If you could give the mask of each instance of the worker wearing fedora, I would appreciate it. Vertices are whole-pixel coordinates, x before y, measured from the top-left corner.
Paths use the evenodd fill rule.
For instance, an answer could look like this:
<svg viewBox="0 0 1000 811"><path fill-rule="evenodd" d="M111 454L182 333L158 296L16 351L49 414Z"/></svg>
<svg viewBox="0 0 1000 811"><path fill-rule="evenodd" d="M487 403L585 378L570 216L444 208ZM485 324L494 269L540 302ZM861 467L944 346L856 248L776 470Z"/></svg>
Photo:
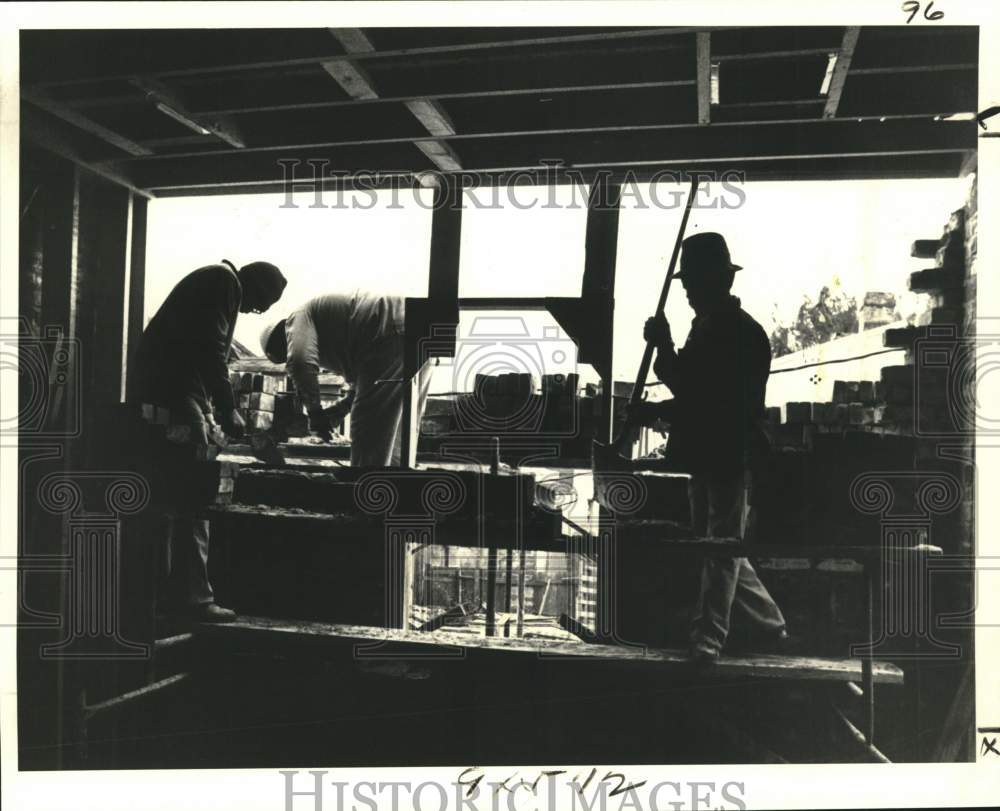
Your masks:
<svg viewBox="0 0 1000 811"><path fill-rule="evenodd" d="M730 292L738 266L732 263L727 243L721 234L706 232L684 239L679 274L689 303L696 315L683 348L676 350L663 312L645 322L644 337L658 349L653 371L674 395L664 403L640 404L629 413L638 425L664 418L670 425L666 456L678 468L690 473L689 494L693 530L701 537L751 539L754 530L748 495L750 475L767 451L767 440L763 430L765 391L771 361L769 341L762 327L742 309L740 300ZM734 614L749 625L745 630L763 640L778 642L787 638L784 616L746 558L724 559L707 558L702 567L700 595L694 613L691 635L692 657L699 662L715 661L726 642Z"/></svg>

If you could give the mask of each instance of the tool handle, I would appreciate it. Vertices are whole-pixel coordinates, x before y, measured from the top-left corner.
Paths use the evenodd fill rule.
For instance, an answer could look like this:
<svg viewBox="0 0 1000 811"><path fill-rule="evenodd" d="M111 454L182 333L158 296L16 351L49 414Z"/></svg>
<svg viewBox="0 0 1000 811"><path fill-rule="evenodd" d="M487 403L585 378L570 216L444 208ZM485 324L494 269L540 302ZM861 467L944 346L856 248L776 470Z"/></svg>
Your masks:
<svg viewBox="0 0 1000 811"><path fill-rule="evenodd" d="M691 180L691 186L679 228L675 240L667 272L653 316L663 312L675 272L676 266L693 202L698 190L699 181L696 177ZM634 405L641 401L650 369L655 348L652 342L647 341L635 384L629 400L630 405ZM618 448L628 433L629 427L627 423L614 441L613 446Z"/></svg>

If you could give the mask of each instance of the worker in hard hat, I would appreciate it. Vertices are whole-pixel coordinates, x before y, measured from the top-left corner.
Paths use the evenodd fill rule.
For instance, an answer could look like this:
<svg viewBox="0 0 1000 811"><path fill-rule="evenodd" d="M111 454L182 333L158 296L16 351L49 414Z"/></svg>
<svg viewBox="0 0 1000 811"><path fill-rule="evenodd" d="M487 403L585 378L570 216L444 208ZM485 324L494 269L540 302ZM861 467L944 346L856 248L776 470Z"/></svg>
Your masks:
<svg viewBox="0 0 1000 811"><path fill-rule="evenodd" d="M718 233L700 233L684 239L679 276L695 316L684 347L676 350L663 312L645 322L644 337L658 349L653 371L670 389L674 398L660 403L641 403L628 413L634 424L651 424L660 418L670 423L666 457L675 467L690 473L689 496L693 529L700 537L752 539L753 518L748 499L750 475L768 449L763 427L765 392L771 359L769 339L762 327L742 307L730 290L740 266L733 264L724 238ZM691 628L691 655L698 662L716 661L727 640L734 613L748 624L747 633L764 647L779 647L788 639L784 616L746 558L707 558L703 564L700 593Z"/></svg>
<svg viewBox="0 0 1000 811"><path fill-rule="evenodd" d="M331 430L350 408L351 465L365 467L399 466L401 460L402 417L405 389L411 382L404 379L404 299L397 296L380 296L358 291L350 294L327 294L313 298L261 332L261 345L268 359L277 363L285 363L298 395L308 414L310 431L329 439ZM325 411L321 403L318 376L321 368L340 375L352 386L353 397ZM417 374L418 391L413 403L417 426L423 412L430 380L429 367Z"/></svg>
<svg viewBox="0 0 1000 811"><path fill-rule="evenodd" d="M129 401L136 404L149 404L168 409L172 423L190 428L191 443L207 446L215 412L225 433L233 437L243 436L246 427L236 408L229 377L228 358L238 313L263 313L280 299L287 281L277 266L260 260L237 269L231 262L225 261L193 270L174 287L143 332L129 379ZM171 576L182 608L200 621L223 622L233 620L235 613L216 604L207 569L209 546L209 521L194 516L194 506L181 494L170 517L172 559Z"/></svg>

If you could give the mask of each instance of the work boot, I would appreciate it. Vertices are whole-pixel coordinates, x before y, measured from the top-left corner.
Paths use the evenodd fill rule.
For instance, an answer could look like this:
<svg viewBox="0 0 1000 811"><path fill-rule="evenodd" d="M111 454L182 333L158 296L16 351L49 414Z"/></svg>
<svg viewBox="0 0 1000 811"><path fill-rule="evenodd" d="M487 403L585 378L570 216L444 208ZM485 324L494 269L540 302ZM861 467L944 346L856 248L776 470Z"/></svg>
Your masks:
<svg viewBox="0 0 1000 811"><path fill-rule="evenodd" d="M195 621L206 623L228 623L233 622L236 618L236 613L230 609L220 606L213 602L199 604L193 608L193 617Z"/></svg>
<svg viewBox="0 0 1000 811"><path fill-rule="evenodd" d="M689 662L699 668L709 667L718 661L720 654L720 650L713 645L703 640L700 640L692 643L689 651Z"/></svg>

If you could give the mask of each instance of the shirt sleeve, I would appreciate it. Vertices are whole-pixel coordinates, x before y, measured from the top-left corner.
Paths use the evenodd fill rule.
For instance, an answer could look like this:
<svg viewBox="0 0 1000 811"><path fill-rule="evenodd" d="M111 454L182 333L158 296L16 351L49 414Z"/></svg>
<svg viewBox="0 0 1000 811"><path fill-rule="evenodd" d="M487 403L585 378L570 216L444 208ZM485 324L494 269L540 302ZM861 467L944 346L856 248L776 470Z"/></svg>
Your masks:
<svg viewBox="0 0 1000 811"><path fill-rule="evenodd" d="M234 398L229 378L228 359L233 333L241 299L241 290L238 280L229 270L220 268L220 274L214 277L204 297L205 308L202 315L192 327L199 332L195 337L199 349L194 355L206 391L219 411L228 412L234 408Z"/></svg>
<svg viewBox="0 0 1000 811"><path fill-rule="evenodd" d="M302 309L290 314L286 321L286 333L288 352L286 367L288 374L292 377L300 400L311 413L321 407L318 377L320 367L319 358L318 338L314 322L307 310Z"/></svg>

